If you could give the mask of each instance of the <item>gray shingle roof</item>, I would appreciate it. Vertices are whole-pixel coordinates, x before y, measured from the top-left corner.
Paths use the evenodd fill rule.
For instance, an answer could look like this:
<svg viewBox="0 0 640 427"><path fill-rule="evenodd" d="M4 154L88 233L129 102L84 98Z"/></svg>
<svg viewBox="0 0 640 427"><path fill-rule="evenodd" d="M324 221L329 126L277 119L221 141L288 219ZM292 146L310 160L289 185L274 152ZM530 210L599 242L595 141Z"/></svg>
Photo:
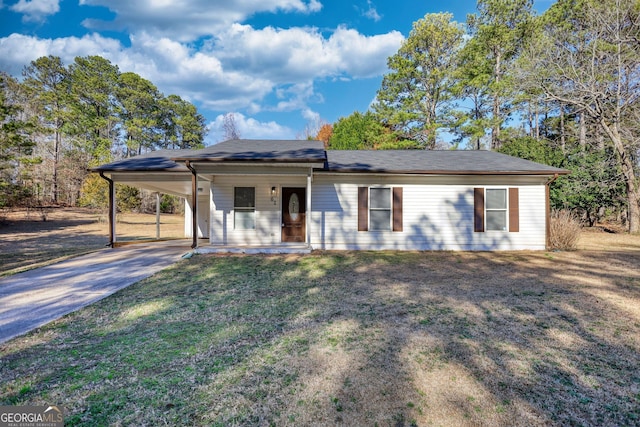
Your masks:
<svg viewBox="0 0 640 427"><path fill-rule="evenodd" d="M160 150L121 160L92 169L95 172L142 172L147 171L170 172L189 172L184 163L187 159L192 162L221 162L232 161L243 162L324 163L324 169L315 169L320 172L435 174L485 174L544 175L565 174L569 171L494 152L469 150L450 151L408 150L355 151L343 150L325 150L321 141L284 140L230 140L199 150Z"/></svg>
<svg viewBox="0 0 640 427"><path fill-rule="evenodd" d="M495 152L470 150L444 150L440 151L422 150L388 150L370 151L328 150L327 155L327 166L324 171L340 172L385 173L438 174L526 174L542 175L566 174L568 171Z"/></svg>
<svg viewBox="0 0 640 427"><path fill-rule="evenodd" d="M321 141L299 140L228 140L200 150L194 150L184 154L175 156L175 160L182 161L187 160L195 162L244 161L277 162L284 162L321 163L326 161L324 145Z"/></svg>

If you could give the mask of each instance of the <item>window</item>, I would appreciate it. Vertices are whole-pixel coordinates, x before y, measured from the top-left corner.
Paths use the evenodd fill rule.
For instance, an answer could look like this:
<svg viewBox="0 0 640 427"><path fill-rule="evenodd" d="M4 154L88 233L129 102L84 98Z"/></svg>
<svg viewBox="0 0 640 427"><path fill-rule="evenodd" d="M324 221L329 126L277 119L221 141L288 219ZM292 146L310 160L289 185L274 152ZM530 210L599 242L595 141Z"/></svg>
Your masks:
<svg viewBox="0 0 640 427"><path fill-rule="evenodd" d="M384 230L391 230L391 188L370 188L370 218L369 229L373 231Z"/></svg>
<svg viewBox="0 0 640 427"><path fill-rule="evenodd" d="M506 189L486 189L485 199L485 206L486 230L489 231L494 230L503 231L507 231L507 193Z"/></svg>
<svg viewBox="0 0 640 427"><path fill-rule="evenodd" d="M474 188L474 232L495 231L500 231L519 232L519 188Z"/></svg>
<svg viewBox="0 0 640 427"><path fill-rule="evenodd" d="M403 187L383 188L358 187L358 231L386 231L403 232Z"/></svg>
<svg viewBox="0 0 640 427"><path fill-rule="evenodd" d="M255 229L256 227L255 214L255 187L234 187L234 229L244 230Z"/></svg>

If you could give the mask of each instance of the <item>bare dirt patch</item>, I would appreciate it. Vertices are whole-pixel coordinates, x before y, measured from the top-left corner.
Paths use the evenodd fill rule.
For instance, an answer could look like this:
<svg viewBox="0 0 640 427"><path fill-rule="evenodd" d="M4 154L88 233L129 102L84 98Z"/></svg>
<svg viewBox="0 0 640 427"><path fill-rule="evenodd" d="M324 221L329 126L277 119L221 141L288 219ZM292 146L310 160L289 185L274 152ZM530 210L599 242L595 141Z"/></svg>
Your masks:
<svg viewBox="0 0 640 427"><path fill-rule="evenodd" d="M44 210L16 210L0 212L0 273L35 265L62 257L103 248L109 243L108 221L105 213L82 208L56 208ZM156 220L154 214L120 213L116 227L117 240L139 240L156 238ZM161 238L178 238L184 236L184 216L161 214Z"/></svg>

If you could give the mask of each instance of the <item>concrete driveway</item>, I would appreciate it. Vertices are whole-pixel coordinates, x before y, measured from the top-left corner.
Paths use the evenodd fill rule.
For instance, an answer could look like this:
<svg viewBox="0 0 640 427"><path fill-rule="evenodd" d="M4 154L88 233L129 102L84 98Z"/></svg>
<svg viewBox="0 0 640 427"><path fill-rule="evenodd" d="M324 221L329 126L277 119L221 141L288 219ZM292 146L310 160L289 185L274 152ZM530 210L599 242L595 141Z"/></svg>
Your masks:
<svg viewBox="0 0 640 427"><path fill-rule="evenodd" d="M62 262L11 276L0 280L0 343L23 334L110 295L177 262L190 248L181 241L134 245L113 249L106 249Z"/></svg>

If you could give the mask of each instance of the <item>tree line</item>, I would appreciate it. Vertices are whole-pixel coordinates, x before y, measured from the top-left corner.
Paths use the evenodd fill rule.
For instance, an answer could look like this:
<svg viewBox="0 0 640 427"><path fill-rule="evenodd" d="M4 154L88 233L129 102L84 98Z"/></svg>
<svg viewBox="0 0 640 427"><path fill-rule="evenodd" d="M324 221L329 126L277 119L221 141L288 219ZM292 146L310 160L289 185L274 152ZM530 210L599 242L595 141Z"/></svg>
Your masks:
<svg viewBox="0 0 640 427"><path fill-rule="evenodd" d="M611 214L626 223L632 232L640 231L640 191L638 179L640 139L640 3L636 0L559 0L540 16L534 13L531 0L478 0L478 13L468 16L465 24L455 22L449 13L429 14L415 23L409 36L397 52L388 59L389 73L384 76L375 101L367 111L354 113L320 129L317 135L331 149L488 149L571 170L572 175L559 179L551 192L554 207L573 209L591 223Z"/></svg>
<svg viewBox="0 0 640 427"><path fill-rule="evenodd" d="M21 82L5 73L0 73L0 207L27 204L59 204L76 205L80 199L83 184L92 187L96 184L87 181L89 167L159 149L202 148L206 131L204 118L192 104L175 95L165 96L149 81L132 72L120 72L117 66L99 56L78 57L66 67L59 57L48 56L36 59L24 68Z"/></svg>
<svg viewBox="0 0 640 427"><path fill-rule="evenodd" d="M397 53L388 58L388 73L384 76L374 103L366 110L304 132L324 141L329 149L491 149L573 171L570 176L559 178L552 188L553 207L575 210L592 224L605 216L613 216L625 222L632 233L640 231L640 191L638 177L640 150L640 3L636 0L559 0L539 16L532 9L532 0L479 0L477 13L469 15L465 23L456 23L450 13L429 14L414 23L410 34ZM58 57L41 57L24 69L22 82L0 72L0 206L27 200L77 204L83 183L87 184L87 167L156 149L201 147L205 131L204 120L194 106L175 95L165 96L150 82L133 73L122 73L106 59L97 56L79 57L66 68ZM225 134L237 137L232 115L225 116Z"/></svg>

